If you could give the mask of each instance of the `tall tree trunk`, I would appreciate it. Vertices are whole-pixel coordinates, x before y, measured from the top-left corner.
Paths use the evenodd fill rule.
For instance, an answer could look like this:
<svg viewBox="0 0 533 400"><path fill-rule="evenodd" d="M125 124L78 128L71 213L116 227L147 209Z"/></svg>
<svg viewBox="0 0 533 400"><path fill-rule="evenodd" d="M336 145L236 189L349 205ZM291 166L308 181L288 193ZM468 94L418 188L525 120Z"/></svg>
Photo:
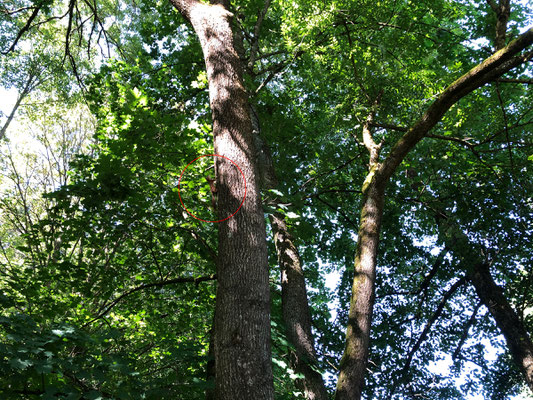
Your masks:
<svg viewBox="0 0 533 400"><path fill-rule="evenodd" d="M294 368L296 372L302 374L304 378L297 382L304 392L306 400L325 400L329 398L322 376L316 369L317 359L311 327L311 316L308 304L305 280L298 251L289 232L283 215L276 213L269 216L273 232L281 273L282 297L282 312L288 338L295 348L294 361Z"/></svg>
<svg viewBox="0 0 533 400"><path fill-rule="evenodd" d="M476 89L498 78L505 73L532 58L532 53L518 54L533 43L533 28L530 28L516 39L459 78L447 87L428 108L426 112L420 117L392 147L384 161L379 160L381 146L375 143L369 130L373 123L373 110L369 115L363 129L363 141L370 154L370 171L363 184L363 200L354 268L355 272L351 297L345 349L341 362L335 398L339 400L360 400L363 390L369 351L371 320L375 294L376 261L386 185L406 156L440 120L448 110L462 98Z"/></svg>
<svg viewBox="0 0 533 400"><path fill-rule="evenodd" d="M232 14L221 4L208 5L195 0L170 0L173 4L192 25L201 43L207 71L213 122L214 145L216 154L227 157L237 163L245 176L246 186L238 169L230 162L220 157L216 160L218 203L218 214L221 219L231 215L239 206L246 192L246 200L238 213L219 224L217 270L218 282L215 315L215 342L216 398L222 400L273 399L273 380L271 364L270 331L270 296L265 224L259 190L248 102L242 79L242 66L234 47L231 24Z"/></svg>
<svg viewBox="0 0 533 400"><path fill-rule="evenodd" d="M370 332L375 294L376 262L381 222L383 213L386 179L377 179L376 172L380 169L379 157L382 145L376 143L372 135L371 128L376 111L381 99L382 93L380 91L363 126L363 142L369 153L369 172L363 184L363 203L360 216L358 236L354 266L355 273L352 285L352 294L348 317L345 350L340 365L340 369L335 396L336 400L353 399L359 399L362 394L369 351Z"/></svg>
<svg viewBox="0 0 533 400"><path fill-rule="evenodd" d="M495 49L499 50L505 47L507 26L510 15L510 0L498 0L498 4L494 0L486 0L495 13L497 18L495 26Z"/></svg>
<svg viewBox="0 0 533 400"><path fill-rule="evenodd" d="M364 200L361 213L354 267L355 271L352 287L352 294L348 318L345 350L341 360L335 400L360 399L363 390L369 351L370 331L375 293L376 263L377 253L384 201L384 187L379 187L374 183L369 186L364 194Z"/></svg>
<svg viewBox="0 0 533 400"><path fill-rule="evenodd" d="M533 344L529 335L523 323L509 303L502 290L494 281L492 277L487 263L478 263L474 265L473 269L467 276L475 288L479 298L488 309L505 338L506 342L514 361L524 376L528 386L533 392Z"/></svg>

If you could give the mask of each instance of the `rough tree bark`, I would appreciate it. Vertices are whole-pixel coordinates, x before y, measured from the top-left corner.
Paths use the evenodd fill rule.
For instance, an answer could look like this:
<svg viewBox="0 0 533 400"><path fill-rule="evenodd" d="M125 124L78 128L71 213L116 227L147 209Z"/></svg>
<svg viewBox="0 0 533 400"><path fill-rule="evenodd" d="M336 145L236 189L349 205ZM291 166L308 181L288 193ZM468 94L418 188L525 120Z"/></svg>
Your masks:
<svg viewBox="0 0 533 400"><path fill-rule="evenodd" d="M479 298L488 309L505 338L507 345L515 363L522 373L529 388L533 391L533 344L525 327L515 311L510 305L501 288L494 282L487 263L476 263L471 271L467 276L475 288Z"/></svg>
<svg viewBox="0 0 533 400"><path fill-rule="evenodd" d="M498 0L498 4L493 0L487 0L487 2L496 14L497 20L495 26L495 40L494 42L496 50L500 50L505 46L506 38L506 34L508 21L510 17L510 0Z"/></svg>
<svg viewBox="0 0 533 400"><path fill-rule="evenodd" d="M320 373L313 368L317 363L317 359L311 327L311 316L308 304L305 280L298 251L289 232L283 215L276 213L269 216L273 232L281 273L282 297L282 312L288 338L295 348L293 365L296 372L304 376L297 383L302 389L307 400L328 400L329 396Z"/></svg>
<svg viewBox="0 0 533 400"><path fill-rule="evenodd" d="M229 158L239 165L246 178L246 200L239 212L219 225L217 269L218 280L215 315L215 361L216 379L215 388L216 398L222 400L273 399L273 381L271 363L270 334L270 296L265 224L258 183L248 101L242 78L242 64L235 50L231 25L232 14L228 11L226 2L202 3L196 0L170 0L180 13L191 23L201 43L207 70L212 115L215 153ZM216 165L218 200L218 213L220 220L230 215L238 208L245 193L245 186L239 171L232 163L217 156Z"/></svg>
<svg viewBox="0 0 533 400"><path fill-rule="evenodd" d="M339 400L360 400L363 389L368 358L370 331L374 298L377 253L386 185L407 154L440 120L445 113L459 100L474 90L495 79L531 58L533 53L518 54L533 43L533 28L530 28L516 39L473 68L446 88L421 116L393 146L385 159L379 162L380 146L374 142L370 131L373 115L372 112L363 130L363 141L370 154L369 172L363 186L363 200L354 268L355 274L352 288L345 349L341 362L335 398Z"/></svg>
<svg viewBox="0 0 533 400"><path fill-rule="evenodd" d="M360 218L355 260L354 264L355 274L352 285L352 293L348 318L345 350L340 365L340 370L337 384L336 399L360 399L364 383L364 375L368 358L370 332L374 300L375 296L374 288L376 273L376 261L380 230L383 211L385 186L386 180L375 180L375 174L380 166L379 157L381 145L375 143L371 133L371 127L376 109L379 104L381 94L380 92L363 127L363 142L370 154L369 173L363 185L363 203Z"/></svg>
<svg viewBox="0 0 533 400"><path fill-rule="evenodd" d="M295 348L291 362L295 371L302 374L303 378L297 380L297 385L303 392L306 399L311 400L325 400L329 399L322 375L315 370L317 361L311 327L311 317L309 309L305 281L298 252L288 231L284 216L280 214L270 215L270 220L275 242L282 279L282 312L284 324L287 330L288 338ZM274 189L278 183L272 158L269 147L262 135L259 117L255 106L250 102L250 116L252 125L258 175L261 189ZM236 31L234 36L235 46L241 60L247 60L247 70L252 81L256 78L253 73L255 62L259 47L261 27L270 6L271 0L265 0L263 6L258 15L254 28L253 38L248 57L244 49L242 32ZM257 94L255 90L251 93Z"/></svg>

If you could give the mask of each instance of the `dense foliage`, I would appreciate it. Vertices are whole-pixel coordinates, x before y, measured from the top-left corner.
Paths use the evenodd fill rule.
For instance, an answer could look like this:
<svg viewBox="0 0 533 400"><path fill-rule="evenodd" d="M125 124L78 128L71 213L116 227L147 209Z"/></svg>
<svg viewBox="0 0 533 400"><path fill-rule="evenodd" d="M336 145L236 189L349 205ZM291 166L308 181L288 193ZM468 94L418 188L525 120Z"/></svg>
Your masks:
<svg viewBox="0 0 533 400"><path fill-rule="evenodd" d="M16 89L21 102L0 146L0 397L8 399L190 399L203 398L213 385L208 372L213 358L210 346L216 290L217 225L192 218L181 205L184 200L201 219L212 220L209 187L203 178L211 160L188 164L201 155L212 154L212 124L204 63L198 39L167 1L44 1L12 0L0 5L1 86ZM257 17L263 11L264 1L233 1L234 28L241 36L243 58L256 51L255 59L245 66L245 83L260 124L261 138L270 146L278 182L276 189L264 189L265 217L276 211L286 215L304 266L320 370L333 394L347 323L362 189L370 160L361 133L369 114L374 113L373 134L385 154L445 87L494 52L496 15L489 1L274 1L265 15L257 48L253 50ZM533 106L531 100L531 60L458 101L405 159L387 187L381 236L371 344L365 398L407 398L460 399L479 394L486 398L503 399L528 391L493 320L465 278L479 259L489 260L492 274L528 331L533 333L532 178ZM268 228L272 301L272 344L276 399L303 398L291 360L292 344L287 340L282 317L277 253ZM512 3L506 41L522 33L533 20L532 6ZM180 175L186 166L189 174L178 188Z"/></svg>

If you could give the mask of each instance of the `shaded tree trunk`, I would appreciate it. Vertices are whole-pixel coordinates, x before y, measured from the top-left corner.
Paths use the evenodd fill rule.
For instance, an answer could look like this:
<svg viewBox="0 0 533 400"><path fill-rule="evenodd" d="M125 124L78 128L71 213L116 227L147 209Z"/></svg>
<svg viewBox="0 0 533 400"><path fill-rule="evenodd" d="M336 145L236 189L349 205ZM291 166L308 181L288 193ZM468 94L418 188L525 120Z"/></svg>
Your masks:
<svg viewBox="0 0 533 400"><path fill-rule="evenodd" d="M495 49L499 50L505 47L507 26L510 15L510 0L498 0L498 4L493 0L487 0L487 2L492 9L495 13L497 18L495 26Z"/></svg>
<svg viewBox="0 0 533 400"><path fill-rule="evenodd" d="M311 326L312 322L308 302L305 280L298 251L289 232L283 215L277 213L269 216L273 232L281 273L282 299L282 312L288 338L295 348L293 365L296 372L302 374L304 378L298 380L297 384L303 390L306 400L325 400L329 398L322 376L316 369L317 360Z"/></svg>
<svg viewBox="0 0 533 400"><path fill-rule="evenodd" d="M352 285L352 293L348 318L345 350L341 360L336 395L336 400L347 399L360 399L363 389L369 350L370 332L375 294L376 262L384 199L384 188L373 184L364 194L364 200L361 215L354 267L355 273Z"/></svg>
<svg viewBox="0 0 533 400"><path fill-rule="evenodd" d="M494 281L492 277L487 263L477 263L469 273L468 278L474 286L479 298L489 311L504 336L513 359L523 375L529 388L533 391L533 344L525 327L515 311L509 303L502 290Z"/></svg>
<svg viewBox="0 0 533 400"><path fill-rule="evenodd" d="M206 366L206 382L210 385L214 385L208 387L205 392L205 400L216 400L214 386L216 377L215 364L214 341L214 317L213 319L212 327L209 333L209 339L208 358Z"/></svg>
<svg viewBox="0 0 533 400"><path fill-rule="evenodd" d="M229 158L237 164L245 176L246 185L240 171L229 161L221 157L216 158L216 171L219 219L226 218L237 210L246 192L246 200L238 213L219 224L217 270L218 282L215 315L215 342L214 347L216 376L215 393L218 400L273 399L273 381L271 363L270 332L270 294L265 225L259 189L247 95L242 80L242 65L234 47L231 23L232 15L225 7L225 1L210 5L194 0L170 0L173 4L192 25L201 43L207 70L212 115L215 153Z"/></svg>

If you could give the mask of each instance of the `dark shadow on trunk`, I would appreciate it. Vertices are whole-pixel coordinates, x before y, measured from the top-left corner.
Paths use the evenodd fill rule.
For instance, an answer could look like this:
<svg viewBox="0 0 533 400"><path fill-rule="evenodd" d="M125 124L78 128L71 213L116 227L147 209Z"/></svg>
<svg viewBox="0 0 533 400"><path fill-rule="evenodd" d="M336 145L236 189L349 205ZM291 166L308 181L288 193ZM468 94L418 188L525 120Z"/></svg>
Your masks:
<svg viewBox="0 0 533 400"><path fill-rule="evenodd" d="M329 398L322 376L318 370L316 354L311 326L312 322L309 308L306 287L300 257L291 235L289 234L283 214L276 213L269 216L271 224L281 272L282 300L282 313L288 339L294 347L294 353L292 357L293 368L297 374L302 374L303 378L297 380L297 384L305 394L305 398L309 400L325 400Z"/></svg>

